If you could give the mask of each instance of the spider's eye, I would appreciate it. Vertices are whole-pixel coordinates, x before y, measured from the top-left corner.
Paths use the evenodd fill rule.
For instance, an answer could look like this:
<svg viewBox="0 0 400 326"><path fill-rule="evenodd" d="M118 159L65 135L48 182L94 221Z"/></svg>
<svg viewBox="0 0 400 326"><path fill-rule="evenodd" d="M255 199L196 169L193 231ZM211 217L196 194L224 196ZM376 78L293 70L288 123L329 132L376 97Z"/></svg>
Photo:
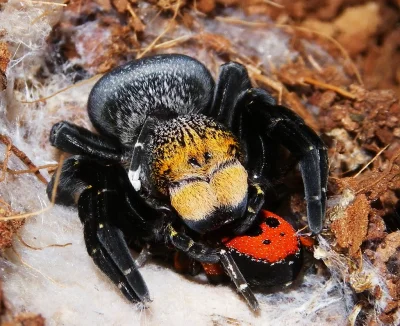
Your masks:
<svg viewBox="0 0 400 326"><path fill-rule="evenodd" d="M212 157L211 153L207 152L204 153L204 158L206 162L210 160Z"/></svg>
<svg viewBox="0 0 400 326"><path fill-rule="evenodd" d="M201 166L197 160L196 158L190 158L188 161L189 164L193 166L199 167Z"/></svg>

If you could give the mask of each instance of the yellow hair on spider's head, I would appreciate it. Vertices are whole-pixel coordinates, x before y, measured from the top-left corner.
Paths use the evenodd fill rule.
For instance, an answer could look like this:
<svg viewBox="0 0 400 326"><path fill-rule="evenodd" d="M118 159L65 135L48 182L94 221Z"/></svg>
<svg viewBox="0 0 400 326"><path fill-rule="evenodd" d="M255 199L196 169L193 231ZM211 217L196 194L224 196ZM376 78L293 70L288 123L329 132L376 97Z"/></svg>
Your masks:
<svg viewBox="0 0 400 326"><path fill-rule="evenodd" d="M223 126L210 118L200 115L182 116L166 122L164 125L158 126L153 137L150 167L151 177L159 192L170 197L171 204L186 223L194 229L200 232L219 227L242 215L247 203L247 173L241 162L239 143L232 133Z"/></svg>

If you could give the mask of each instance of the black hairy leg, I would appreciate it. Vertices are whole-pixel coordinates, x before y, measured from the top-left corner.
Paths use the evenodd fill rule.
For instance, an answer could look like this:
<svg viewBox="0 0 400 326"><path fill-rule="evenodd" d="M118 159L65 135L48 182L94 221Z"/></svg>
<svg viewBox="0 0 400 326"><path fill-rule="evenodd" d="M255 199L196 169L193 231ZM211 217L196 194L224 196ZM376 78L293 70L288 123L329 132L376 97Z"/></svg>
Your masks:
<svg viewBox="0 0 400 326"><path fill-rule="evenodd" d="M148 288L140 273L136 264L131 255L126 241L126 237L149 243L166 243L170 245L176 250L183 252L193 259L201 263L221 263L234 283L239 285L238 289L253 309L258 309L258 303L229 253L219 248L212 248L201 242L194 241L189 236L174 229L172 223L176 218L175 214L161 205L156 209L147 203L133 188L125 170L118 164L105 164L91 158L80 156L73 156L64 161L61 172L57 189L56 204L71 205L77 202L79 216L84 228L84 237L87 250L94 262L110 279L120 290L123 295L131 302L140 302L144 304L150 300ZM48 195L53 191L55 179L55 175L48 185ZM165 224L159 221L166 221Z"/></svg>
<svg viewBox="0 0 400 326"><path fill-rule="evenodd" d="M245 157L246 167L249 173L250 182L257 183L259 178L273 179L270 173L274 171L268 163L277 157L277 147L273 144L280 144L287 148L290 152L298 158L300 170L304 184L305 195L309 225L312 232L317 233L321 231L326 208L326 195L328 172L328 161L326 148L323 142L313 130L305 124L304 120L286 107L278 105L271 95L263 89L251 88L251 84L245 67L236 63L229 63L222 66L220 76L216 86L214 105L209 115L215 115L217 120L227 125L239 138L242 144ZM251 213L247 212L247 216L243 220L243 226L239 231L244 232L251 224Z"/></svg>
<svg viewBox="0 0 400 326"><path fill-rule="evenodd" d="M270 105L270 95L261 89L251 89L243 99L244 103L255 126L259 131L261 135L267 139L279 140L279 142L298 158L300 170L304 184L305 197L307 205L307 212L310 231L318 234L322 229L326 206L326 195L328 172L328 160L326 148L322 141L313 130L304 123L304 120L285 107L277 105Z"/></svg>
<svg viewBox="0 0 400 326"><path fill-rule="evenodd" d="M118 162L122 161L122 151L118 143L107 137L103 137L95 134L86 129L65 121L61 121L53 126L51 130L49 139L51 144L59 149L72 154L89 156L101 160L108 160Z"/></svg>

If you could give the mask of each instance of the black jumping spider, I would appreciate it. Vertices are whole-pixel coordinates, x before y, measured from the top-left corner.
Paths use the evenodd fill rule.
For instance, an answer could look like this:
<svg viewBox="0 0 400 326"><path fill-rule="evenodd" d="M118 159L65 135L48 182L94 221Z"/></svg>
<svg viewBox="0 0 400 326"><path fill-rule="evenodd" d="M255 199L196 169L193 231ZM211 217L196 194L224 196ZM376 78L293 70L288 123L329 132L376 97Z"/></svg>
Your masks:
<svg viewBox="0 0 400 326"><path fill-rule="evenodd" d="M130 62L109 72L98 81L90 93L88 104L88 114L99 135L65 121L55 124L51 130L50 141L53 146L76 155L67 159L63 164L55 203L67 205L78 203L79 216L84 226L84 234L88 252L96 264L117 286L131 302L145 302L149 300L148 289L129 251L126 238L139 246L161 244L184 253L190 258L203 263L221 263L238 288L253 308L257 309L257 302L229 252L217 244L211 245L203 237L216 230L227 230L236 235L244 234L255 222L264 202L265 182L273 171L271 163L276 159L277 144L281 144L298 158L305 189L309 227L315 233L321 232L325 211L328 165L326 149L320 138L292 111L280 105L263 89L253 88L245 68L240 64L232 62L223 65L216 85L207 69L195 59L182 55L158 55ZM48 188L49 195L54 187L54 176Z"/></svg>

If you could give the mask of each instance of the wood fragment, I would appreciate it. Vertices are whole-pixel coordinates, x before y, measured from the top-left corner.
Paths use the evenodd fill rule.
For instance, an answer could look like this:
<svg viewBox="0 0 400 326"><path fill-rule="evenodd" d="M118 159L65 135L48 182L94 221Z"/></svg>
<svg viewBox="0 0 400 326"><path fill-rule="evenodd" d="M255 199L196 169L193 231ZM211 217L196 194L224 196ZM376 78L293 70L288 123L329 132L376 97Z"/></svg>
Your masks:
<svg viewBox="0 0 400 326"><path fill-rule="evenodd" d="M97 74L89 78L61 89L54 93L48 96L37 99L33 101L21 100L22 101L18 101L23 104L32 104L45 101L56 96L57 95L62 93L72 88L78 87L85 84L96 80L103 76L103 74Z"/></svg>
<svg viewBox="0 0 400 326"><path fill-rule="evenodd" d="M4 217L0 217L0 222L3 221L8 221L13 220L24 219L30 217L39 215L51 209L55 204L56 193L59 183L61 173L61 169L57 169L56 175L55 176L54 185L52 190L52 194L50 202L50 204L46 207L37 211L31 212L30 213L18 214ZM61 167L64 161L64 155L62 154L60 158L59 165Z"/></svg>
<svg viewBox="0 0 400 326"><path fill-rule="evenodd" d="M357 67L344 47L335 39L329 35L304 27L284 24L278 24L277 27L288 28L312 33L319 36L329 40L330 41L336 46L345 58L350 64L352 68L353 72L357 79L358 83L362 86L364 85L361 75Z"/></svg>
<svg viewBox="0 0 400 326"><path fill-rule="evenodd" d="M23 151L19 150L15 145L14 146L9 138L9 137L0 134L0 141L7 146L7 150L3 164L2 171L2 175L0 178L0 182L4 180L7 167L7 165L9 158L11 152L19 158L35 175L42 183L47 184L47 181L36 166Z"/></svg>
<svg viewBox="0 0 400 326"><path fill-rule="evenodd" d="M128 3L127 6L127 10L130 14L132 16L133 24L132 24L135 31L136 32L143 32L145 29L145 25L137 15L130 3Z"/></svg>
<svg viewBox="0 0 400 326"><path fill-rule="evenodd" d="M354 100L357 99L355 95L337 86L322 82L312 78L308 77L303 77L298 81L315 86L322 89L331 90L344 97Z"/></svg>
<svg viewBox="0 0 400 326"><path fill-rule="evenodd" d="M168 33L175 23L176 18L179 12L179 11L181 4L181 0L178 0L176 3L174 13L166 28L148 45L144 51L138 54L136 58L139 59L143 57L144 55L153 50L155 46L162 37L167 33Z"/></svg>
<svg viewBox="0 0 400 326"><path fill-rule="evenodd" d="M29 244L23 240L22 236L18 233L17 232L17 237L20 242L26 247L33 250L43 250L47 248L55 247L59 247L61 248L66 247L72 245L72 243L71 242L63 244L52 244L41 247L37 247Z"/></svg>
<svg viewBox="0 0 400 326"><path fill-rule="evenodd" d="M67 5L68 4L53 2L42 1L36 0L27 0L24 2L35 4L49 5L58 6L66 7Z"/></svg>

